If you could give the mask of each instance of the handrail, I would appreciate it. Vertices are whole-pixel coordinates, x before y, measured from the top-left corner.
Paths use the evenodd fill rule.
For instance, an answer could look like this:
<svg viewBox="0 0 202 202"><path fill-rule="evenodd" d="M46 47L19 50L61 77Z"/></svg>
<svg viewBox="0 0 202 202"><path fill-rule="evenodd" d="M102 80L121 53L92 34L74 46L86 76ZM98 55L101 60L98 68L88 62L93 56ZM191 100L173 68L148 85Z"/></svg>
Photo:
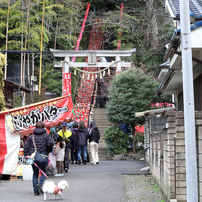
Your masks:
<svg viewBox="0 0 202 202"><path fill-rule="evenodd" d="M91 99L90 107L88 117L88 123L87 128L89 128L89 119L92 106L92 104L94 101L94 95L96 87L96 78L95 81L93 92Z"/></svg>

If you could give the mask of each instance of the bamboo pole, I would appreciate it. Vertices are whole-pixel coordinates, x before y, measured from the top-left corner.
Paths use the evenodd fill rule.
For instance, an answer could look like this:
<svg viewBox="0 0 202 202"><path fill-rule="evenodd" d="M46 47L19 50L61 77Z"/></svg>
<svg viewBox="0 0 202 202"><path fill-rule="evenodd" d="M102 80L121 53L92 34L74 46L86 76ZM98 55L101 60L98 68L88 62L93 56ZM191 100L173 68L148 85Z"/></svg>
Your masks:
<svg viewBox="0 0 202 202"><path fill-rule="evenodd" d="M28 33L27 35L28 25L29 16L30 4L30 0L29 1L27 15L26 27L25 32L25 48L24 48L26 51L27 47L27 37ZM24 61L23 68L23 86L25 86L25 67L26 53L24 53L24 59L23 63Z"/></svg>
<svg viewBox="0 0 202 202"><path fill-rule="evenodd" d="M27 45L26 47L27 43L27 34L28 24L29 16L30 4L30 0L29 1L28 6L27 17L26 21L25 36L25 51L27 47ZM22 85L25 86L25 67L26 53L24 53L23 67L22 78ZM22 92L22 105L25 106L25 92Z"/></svg>
<svg viewBox="0 0 202 202"><path fill-rule="evenodd" d="M42 21L42 25L41 36L41 40L40 55L40 64L39 79L39 96L41 93L41 71L42 61L42 57L43 43L43 28L44 14L44 0L43 1L43 8Z"/></svg>
<svg viewBox="0 0 202 202"><path fill-rule="evenodd" d="M21 50L23 50L23 0L22 1L22 29L21 42ZM21 87L22 85L22 77L23 63L23 53L21 53Z"/></svg>
<svg viewBox="0 0 202 202"><path fill-rule="evenodd" d="M7 51L8 38L8 30L9 16L10 1L11 0L8 0L8 6L7 19L6 34L6 49ZM5 63L4 78L6 81L7 73L7 52L5 54L5 58L6 62Z"/></svg>
<svg viewBox="0 0 202 202"><path fill-rule="evenodd" d="M77 8L77 16L75 29L75 37L76 39L76 32L78 19L78 6ZM74 48L75 46L75 39L74 40Z"/></svg>
<svg viewBox="0 0 202 202"><path fill-rule="evenodd" d="M57 19L56 29L55 34L55 40L54 45L54 49L56 49L56 45L57 37L58 23L59 20ZM59 14L60 14L60 13L59 12Z"/></svg>

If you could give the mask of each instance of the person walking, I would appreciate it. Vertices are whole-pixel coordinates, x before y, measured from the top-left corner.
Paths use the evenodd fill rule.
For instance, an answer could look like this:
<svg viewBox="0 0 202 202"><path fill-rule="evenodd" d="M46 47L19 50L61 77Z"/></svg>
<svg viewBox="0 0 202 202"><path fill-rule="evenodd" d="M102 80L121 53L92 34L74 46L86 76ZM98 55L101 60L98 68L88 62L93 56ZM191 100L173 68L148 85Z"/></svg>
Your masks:
<svg viewBox="0 0 202 202"><path fill-rule="evenodd" d="M67 123L65 122L64 121L61 125L62 129L58 132L58 135L62 137L66 144L65 151L64 164L64 168L65 172L68 172L69 168L69 158L70 146L72 139L72 132L67 129Z"/></svg>
<svg viewBox="0 0 202 202"><path fill-rule="evenodd" d="M99 146L100 133L97 126L96 127L95 123L91 123L90 125L89 136L90 149L92 160L91 164L94 165L99 164L98 148Z"/></svg>
<svg viewBox="0 0 202 202"><path fill-rule="evenodd" d="M100 108L105 108L106 103L108 95L108 90L103 78L102 79L98 78L96 80L98 85L97 98L97 107Z"/></svg>
<svg viewBox="0 0 202 202"><path fill-rule="evenodd" d="M64 169L64 165L63 161L64 163L65 149L66 144L65 142L61 136L60 135L57 139L57 143L54 151L53 154L54 155L56 156L56 160L57 174L53 175L56 177L60 176L64 176L63 173Z"/></svg>
<svg viewBox="0 0 202 202"><path fill-rule="evenodd" d="M77 165L78 159L78 149L76 143L77 145L76 140L76 133L78 129L78 122L74 121L72 125L72 128L70 130L72 133L72 139L70 147L71 149L71 163L74 164L74 155L75 157L75 162Z"/></svg>
<svg viewBox="0 0 202 202"><path fill-rule="evenodd" d="M34 140L38 151L47 155L52 151L53 147L53 141L50 135L46 133L46 131L44 127L44 123L42 122L37 122L36 125L36 129L35 129L33 134L29 136L25 142L24 147L24 155L28 158L32 157L30 156L35 152L35 148L32 137L34 136ZM39 182L39 184L38 184L39 168L32 164L33 174L33 178L32 183L33 181L33 186L34 194L35 196L40 194L39 191L42 193L43 193L42 189L42 185L46 177L43 173L41 176ZM46 166L40 166L40 169L47 175Z"/></svg>
<svg viewBox="0 0 202 202"><path fill-rule="evenodd" d="M76 133L76 137L78 150L78 165L81 165L81 152L83 152L84 160L83 158L84 165L86 165L87 159L87 139L89 138L89 134L87 129L86 129L84 121L80 121L78 125L78 129Z"/></svg>

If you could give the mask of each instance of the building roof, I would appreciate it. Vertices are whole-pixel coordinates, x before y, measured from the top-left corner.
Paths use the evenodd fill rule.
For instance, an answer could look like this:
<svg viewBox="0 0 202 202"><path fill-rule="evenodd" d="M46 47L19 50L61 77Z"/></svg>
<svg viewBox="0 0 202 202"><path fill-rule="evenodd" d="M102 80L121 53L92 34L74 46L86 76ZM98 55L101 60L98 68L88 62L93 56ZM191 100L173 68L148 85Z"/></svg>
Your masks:
<svg viewBox="0 0 202 202"><path fill-rule="evenodd" d="M163 78L158 90L162 93L165 94L173 94L180 91L182 88L182 75L181 70L180 70L182 65L181 62L182 61L181 54L181 39L180 16L180 0L166 0L165 6L169 12L171 17L174 17L174 20L177 20L177 24L178 26L174 32L170 42L169 47L166 52L164 59L164 61L167 61L170 57L170 66L167 72L164 68L163 70L158 68L159 69L158 76L159 78ZM189 0L190 6L190 16L195 18L193 19L195 20L190 21L191 38L192 44L191 42L192 54L192 60L199 63L200 55L197 55L202 48L202 41L200 37L200 34L202 30L202 0Z"/></svg>
<svg viewBox="0 0 202 202"><path fill-rule="evenodd" d="M189 0L190 10L190 16L196 17L196 18L198 17L202 17L202 0ZM172 11L174 16L176 17L180 17L180 0L167 0L166 3L167 7L168 5L169 7Z"/></svg>
<svg viewBox="0 0 202 202"><path fill-rule="evenodd" d="M153 110L149 110L141 112L137 112L135 113L135 117L147 116L161 114L168 111L174 111L177 109L174 107L170 107L166 108L162 108Z"/></svg>
<svg viewBox="0 0 202 202"><path fill-rule="evenodd" d="M23 91L29 93L33 91L25 87L20 85L20 84L10 81L6 80L4 80L5 86L5 87L8 86L14 89Z"/></svg>

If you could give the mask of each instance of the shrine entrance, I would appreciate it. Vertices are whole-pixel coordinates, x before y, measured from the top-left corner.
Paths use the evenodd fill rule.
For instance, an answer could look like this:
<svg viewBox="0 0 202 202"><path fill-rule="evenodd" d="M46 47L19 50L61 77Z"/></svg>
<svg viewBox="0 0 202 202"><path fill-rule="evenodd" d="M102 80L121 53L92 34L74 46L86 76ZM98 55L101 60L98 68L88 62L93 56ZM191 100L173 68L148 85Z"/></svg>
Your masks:
<svg viewBox="0 0 202 202"><path fill-rule="evenodd" d="M57 57L64 58L64 61L62 61L58 64L55 64L54 67L64 67L64 71L62 72L67 73L69 73L69 68L72 67L82 72L84 72L79 69L76 68L80 67L84 67L91 68L89 67L100 68L105 68L101 70L94 72L87 72L85 73L91 74L95 74L100 73L111 67L116 67L116 71L117 73L121 71L121 67L131 67L131 62L125 62L121 60L121 57L130 57L132 53L136 51L136 49L122 50L82 50L78 51L72 50L73 51L65 50L61 50L51 49L49 50L53 53L54 57ZM70 58L73 58L76 57L88 58L87 63L85 62L76 62L70 61ZM110 57L116 60L109 62ZM64 62L64 66L63 65Z"/></svg>
<svg viewBox="0 0 202 202"><path fill-rule="evenodd" d="M79 85L76 101L74 105L75 115L74 119L78 122L83 120L87 126L90 121L92 121L91 114L93 114L92 108L95 107L95 101L93 105L91 100L96 100L96 92L94 89L96 84L95 80L99 74L102 79L103 73L107 70L108 74L110 74L110 67L116 68L116 74L120 72L122 67L128 68L131 67L131 62L125 62L120 59L123 57L131 57L132 53L136 51L136 49L124 50L76 50L78 51L72 50L60 50L50 49L54 56L55 57L61 58L62 61L54 65L55 68L62 68L63 78L63 96L68 95L64 93L67 92L71 93L71 89L70 92L68 87L66 91L64 91L64 87L67 83L71 83L71 81L65 82L65 80L69 74L69 69L74 67L74 73L77 69L81 73L81 77L80 86ZM75 62L75 57L80 58L85 58L87 62ZM81 70L80 68L84 68Z"/></svg>

